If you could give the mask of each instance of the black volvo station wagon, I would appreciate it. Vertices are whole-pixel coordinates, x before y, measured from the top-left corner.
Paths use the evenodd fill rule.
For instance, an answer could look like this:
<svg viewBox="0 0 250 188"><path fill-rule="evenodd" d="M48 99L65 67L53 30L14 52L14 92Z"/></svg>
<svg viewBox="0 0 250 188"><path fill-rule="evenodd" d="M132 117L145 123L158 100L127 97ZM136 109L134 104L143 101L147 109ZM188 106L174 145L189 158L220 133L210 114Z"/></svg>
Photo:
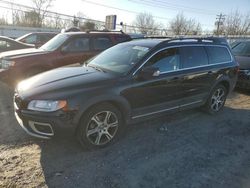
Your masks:
<svg viewBox="0 0 250 188"><path fill-rule="evenodd" d="M202 107L212 114L218 113L223 108L227 95L235 86L237 79L238 67L227 43L219 38L177 38L172 40L156 39L141 39L119 44L103 52L81 67L73 67L61 68L43 73L23 81L17 86L14 98L15 114L20 125L28 134L41 138L51 138L61 129L68 128L74 131L82 146L88 149L104 146L116 139L126 126L130 123L189 108Z"/></svg>

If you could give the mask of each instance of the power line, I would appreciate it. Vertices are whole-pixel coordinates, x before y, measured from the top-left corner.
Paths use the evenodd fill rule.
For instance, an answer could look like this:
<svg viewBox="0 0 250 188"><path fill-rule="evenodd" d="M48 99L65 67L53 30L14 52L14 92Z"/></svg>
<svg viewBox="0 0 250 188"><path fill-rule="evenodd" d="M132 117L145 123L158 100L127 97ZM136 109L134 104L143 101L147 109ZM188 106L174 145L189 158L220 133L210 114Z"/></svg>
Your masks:
<svg viewBox="0 0 250 188"><path fill-rule="evenodd" d="M81 0L87 3L96 5L104 7L113 9L122 11L131 13L135 14L139 14L142 12L133 11L125 9L120 8L107 5L103 4L90 1L86 0ZM154 16L152 17L165 20L169 20L171 18L164 17Z"/></svg>
<svg viewBox="0 0 250 188"><path fill-rule="evenodd" d="M100 22L104 23L104 21L103 21L92 19L81 17L74 16L66 14L56 12L52 11L45 10L41 9L41 11L46 11L48 13L56 15L68 17L74 19L74 17L78 19L90 21L96 22ZM0 0L0 2L13 6L13 5L18 7L22 7L30 10L37 10L33 7L32 7L25 5L20 4L11 2L9 1L4 0ZM18 11L22 11L20 10L18 9ZM48 15L45 16L48 17ZM24 10L23 12L25 12Z"/></svg>
<svg viewBox="0 0 250 188"><path fill-rule="evenodd" d="M165 1L157 0L151 1L153 0L128 0L139 4L144 3L150 6L156 6L160 8L171 8L177 10L181 10L179 9L185 10L192 13L197 12L195 13L204 14L213 15L218 11L212 10L210 10L197 8L186 6L181 5L177 4L170 3Z"/></svg>
<svg viewBox="0 0 250 188"><path fill-rule="evenodd" d="M132 10L123 9L116 7L103 4L94 2L87 0L81 0L87 3L96 5L104 7L113 9L122 11L127 12L129 12L135 14L139 14L142 12L130 11ZM164 20L171 20L171 18L162 17L156 16L152 16L152 17ZM211 25L205 24L201 24L201 25L206 26L213 26ZM127 0L133 2L136 0ZM151 4L147 6L152 6L150 7L154 6ZM136 2L134 2L138 4L140 3ZM213 13L212 15L214 15ZM155 3L154 4L155 6Z"/></svg>

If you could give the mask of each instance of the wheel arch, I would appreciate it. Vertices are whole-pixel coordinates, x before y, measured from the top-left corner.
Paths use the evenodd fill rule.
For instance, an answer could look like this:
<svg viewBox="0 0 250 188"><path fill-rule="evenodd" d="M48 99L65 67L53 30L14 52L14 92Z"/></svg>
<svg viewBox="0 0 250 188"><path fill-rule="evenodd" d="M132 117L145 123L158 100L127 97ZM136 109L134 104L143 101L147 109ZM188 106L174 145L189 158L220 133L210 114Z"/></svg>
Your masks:
<svg viewBox="0 0 250 188"><path fill-rule="evenodd" d="M77 126L80 120L88 110L94 106L104 103L109 103L116 107L122 114L122 117L126 124L127 123L128 123L130 119L129 117L130 117L131 110L130 106L127 101L123 98L119 96L101 96L103 97L98 96L100 97L95 97L95 98L87 102L78 112L75 116L73 120L73 124Z"/></svg>

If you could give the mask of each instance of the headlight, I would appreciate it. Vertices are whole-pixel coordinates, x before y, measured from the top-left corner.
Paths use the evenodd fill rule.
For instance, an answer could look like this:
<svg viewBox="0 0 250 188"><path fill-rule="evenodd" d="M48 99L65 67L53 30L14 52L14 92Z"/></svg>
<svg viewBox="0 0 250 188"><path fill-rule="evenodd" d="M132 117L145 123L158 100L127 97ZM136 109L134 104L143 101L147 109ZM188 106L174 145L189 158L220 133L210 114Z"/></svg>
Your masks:
<svg viewBox="0 0 250 188"><path fill-rule="evenodd" d="M51 112L56 111L60 109L65 108L67 106L67 102L64 100L57 101L45 100L32 100L28 105L28 109L31 110L36 111L47 112Z"/></svg>
<svg viewBox="0 0 250 188"><path fill-rule="evenodd" d="M10 61L8 60L2 59L1 63L2 67L1 65L2 69L8 69L10 67L15 65L15 62L14 61Z"/></svg>

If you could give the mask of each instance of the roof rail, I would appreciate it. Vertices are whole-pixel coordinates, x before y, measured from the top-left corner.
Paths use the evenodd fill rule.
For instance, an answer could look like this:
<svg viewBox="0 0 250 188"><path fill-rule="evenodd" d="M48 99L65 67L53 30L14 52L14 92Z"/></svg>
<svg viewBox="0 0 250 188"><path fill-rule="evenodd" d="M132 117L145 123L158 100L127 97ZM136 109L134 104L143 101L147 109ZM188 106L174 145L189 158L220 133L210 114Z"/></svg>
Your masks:
<svg viewBox="0 0 250 188"><path fill-rule="evenodd" d="M159 39L173 39L173 37L165 36L145 36L142 38L146 38Z"/></svg>
<svg viewBox="0 0 250 188"><path fill-rule="evenodd" d="M120 33L124 34L125 33L121 30L117 31L112 31L105 29L103 30L87 30L86 33L95 32L111 32Z"/></svg>
<svg viewBox="0 0 250 188"><path fill-rule="evenodd" d="M168 43L177 42L201 42L199 43L204 42L211 43L224 44L228 44L226 39L221 37L185 37L187 38L183 37L176 37L178 38L173 38L167 41Z"/></svg>

